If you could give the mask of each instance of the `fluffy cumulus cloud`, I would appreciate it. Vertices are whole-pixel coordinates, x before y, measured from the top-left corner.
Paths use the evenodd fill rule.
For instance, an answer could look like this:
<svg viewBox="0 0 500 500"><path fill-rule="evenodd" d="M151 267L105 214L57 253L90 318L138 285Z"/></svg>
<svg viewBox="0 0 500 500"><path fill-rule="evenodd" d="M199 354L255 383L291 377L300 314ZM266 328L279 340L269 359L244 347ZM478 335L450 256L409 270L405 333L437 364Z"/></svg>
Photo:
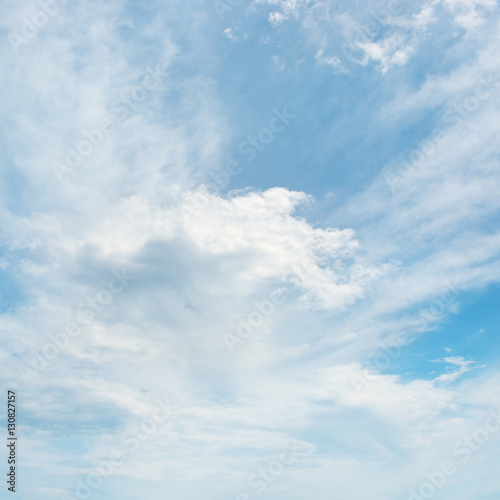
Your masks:
<svg viewBox="0 0 500 500"><path fill-rule="evenodd" d="M2 23L1 177L0 346L3 385L18 392L21 460L18 485L20 498L63 499L209 498L344 499L495 498L499 492L495 471L500 435L500 393L494 312L500 279L498 136L499 111L498 10L495 0L434 0L420 3L311 0L260 0L253 2L85 2L46 1L5 2ZM284 108L294 117L277 127L273 117Z"/></svg>

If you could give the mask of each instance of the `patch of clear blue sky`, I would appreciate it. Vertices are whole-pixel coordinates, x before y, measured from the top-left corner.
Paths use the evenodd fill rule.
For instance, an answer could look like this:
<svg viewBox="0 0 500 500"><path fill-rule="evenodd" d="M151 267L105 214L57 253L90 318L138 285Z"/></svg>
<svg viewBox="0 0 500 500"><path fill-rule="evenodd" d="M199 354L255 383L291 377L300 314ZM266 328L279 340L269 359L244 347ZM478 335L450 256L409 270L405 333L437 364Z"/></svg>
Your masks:
<svg viewBox="0 0 500 500"><path fill-rule="evenodd" d="M500 355L499 327L500 323L500 286L496 285L480 291L461 293L456 297L460 308L456 314L450 313L443 322L436 323L434 330L426 332L418 339L407 347L403 348L401 356L393 360L389 368L383 373L400 375L404 380L423 379L432 379L441 374L446 372L446 363L438 364L430 361L450 356L461 356L468 360L474 360L479 365L495 366ZM444 348L452 349L448 353Z"/></svg>
<svg viewBox="0 0 500 500"><path fill-rule="evenodd" d="M383 75L371 66L362 67L345 60L350 73L337 75L330 66L316 66L314 49L298 51L304 44L300 28L292 22L274 30L261 16L258 21L246 21L237 32L238 37L251 32L248 40L230 41L222 33L224 27L238 25L235 21L222 24L212 35L221 55L218 67L217 86L226 103L232 127L232 137L223 155L224 161L236 159L244 166L242 173L233 179L228 189L238 189L250 186L264 189L275 186L305 191L320 198L333 189L343 198L368 185L386 164L396 156L407 153L436 126L440 110L427 110L419 113L404 125L399 121L383 120L380 116L381 108L391 101L401 88L418 86L429 73L429 67L436 64L435 54L441 49L435 46L432 55L425 43L419 54L403 70L393 69L390 75ZM275 107L280 109L284 106L297 118L249 163L238 153L238 145L249 136L266 126ZM280 72L271 58L276 54L287 66L287 71ZM264 43L253 33L272 34L273 43ZM447 48L448 40L442 39L442 49Z"/></svg>
<svg viewBox="0 0 500 500"><path fill-rule="evenodd" d="M451 40L443 27L437 26L433 30L444 33L437 43L435 38L423 39L418 54L402 69L394 69L384 76L371 65L361 67L347 60L339 47L330 47L331 55L340 55L350 72L346 74L336 74L330 66L317 66L315 60L316 46L307 45L304 33L295 21L284 22L278 29L271 26L263 12L271 7L258 6L258 16L247 11L245 2L237 6L220 21L211 3L194 2L184 15L183 24L195 26L202 34L176 29L174 41L180 48L180 54L169 71L169 83L174 87L166 98L171 106L175 93L176 82L201 74L213 79L214 88L226 106L222 111L228 118L231 132L221 153L220 167L234 158L244 166L242 172L231 180L228 190L252 187L263 189L278 186L304 191L320 198L333 189L340 200L367 186L386 164L397 156L406 154L435 127L441 110L426 110L402 122L381 119L380 112L384 104L390 102L401 88L418 86L431 73L451 69L460 60L443 60L435 55L447 51ZM139 63L147 53L147 63L154 62L155 47L149 43L146 29L157 14L155 3L144 5L130 2L121 21L133 20L133 24L124 24L117 30L132 48L130 52ZM273 108L283 109L283 105L296 116L295 120L249 163L238 152L238 145L268 124ZM225 28L231 28L236 36L249 38L236 41L229 40L223 32ZM272 56L277 56L287 65L287 71L281 73L273 61ZM175 10L168 9L165 13L166 22L176 24Z"/></svg>

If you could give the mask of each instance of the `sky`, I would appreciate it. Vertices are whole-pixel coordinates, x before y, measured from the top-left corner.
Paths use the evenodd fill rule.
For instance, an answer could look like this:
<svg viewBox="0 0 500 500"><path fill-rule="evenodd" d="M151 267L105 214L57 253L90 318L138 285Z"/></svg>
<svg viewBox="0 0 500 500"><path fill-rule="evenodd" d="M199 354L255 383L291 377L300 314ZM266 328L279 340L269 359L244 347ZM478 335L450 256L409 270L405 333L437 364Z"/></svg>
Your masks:
<svg viewBox="0 0 500 500"><path fill-rule="evenodd" d="M500 448L500 347L498 341L500 289L500 143L500 14L496 0L189 0L126 1L0 0L1 67L0 128L0 353L2 388L17 392L18 445L16 496L21 499L181 500L342 500L499 499L500 487L497 465Z"/></svg>

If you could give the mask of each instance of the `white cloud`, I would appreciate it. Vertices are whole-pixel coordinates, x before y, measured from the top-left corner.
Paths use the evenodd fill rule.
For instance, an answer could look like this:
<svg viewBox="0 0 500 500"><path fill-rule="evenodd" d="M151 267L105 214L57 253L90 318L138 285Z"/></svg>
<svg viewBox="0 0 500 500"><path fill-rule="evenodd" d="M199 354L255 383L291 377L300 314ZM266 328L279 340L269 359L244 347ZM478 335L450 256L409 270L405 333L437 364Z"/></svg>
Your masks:
<svg viewBox="0 0 500 500"><path fill-rule="evenodd" d="M326 51L333 54L329 59L343 64L359 64L364 66L370 63L376 64L383 74L393 68L406 65L414 56L423 41L427 40L431 27L439 29L441 25L449 23L450 15L454 23L464 28L466 33L474 33L479 25L484 24L496 6L495 0L430 0L421 4L381 2L375 4L367 2L348 3L331 0L259 0L256 4L266 4L282 8L270 13L269 20L276 27L291 19L300 21L310 43L317 45L317 52ZM337 62L331 66L338 70ZM439 9L440 4L444 7L444 11Z"/></svg>
<svg viewBox="0 0 500 500"><path fill-rule="evenodd" d="M446 383L454 381L462 375L467 372L471 370L471 367L477 363L472 360L465 360L465 358L460 356L453 356L451 357L446 357L441 360L434 360L434 362L439 363L446 363L457 367L458 368L454 371L439 376L434 380L438 383Z"/></svg>
<svg viewBox="0 0 500 500"><path fill-rule="evenodd" d="M338 72L347 72L348 70L344 65L340 59L336 56L328 57L324 55L324 52L321 48L316 54L316 63L319 65L328 65L334 68Z"/></svg>
<svg viewBox="0 0 500 500"><path fill-rule="evenodd" d="M456 23L464 28L468 30L472 30L483 24L486 18L497 6L496 0L442 0L443 5L454 14Z"/></svg>
<svg viewBox="0 0 500 500"><path fill-rule="evenodd" d="M357 47L365 53L365 57L362 61L363 65L371 61L379 62L382 73L386 73L392 66L401 66L405 65L409 58L413 49L410 47L405 47L402 37L398 35L395 35L391 37L384 39L382 43L376 43L372 42L368 43L358 43Z"/></svg>

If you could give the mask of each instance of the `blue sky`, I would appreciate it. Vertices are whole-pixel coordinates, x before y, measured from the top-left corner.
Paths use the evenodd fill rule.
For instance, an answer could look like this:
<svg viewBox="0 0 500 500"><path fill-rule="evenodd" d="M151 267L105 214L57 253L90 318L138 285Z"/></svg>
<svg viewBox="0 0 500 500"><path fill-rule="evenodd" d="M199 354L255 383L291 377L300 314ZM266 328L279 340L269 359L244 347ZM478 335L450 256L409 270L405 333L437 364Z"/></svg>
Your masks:
<svg viewBox="0 0 500 500"><path fill-rule="evenodd" d="M0 305L2 385L18 392L20 429L19 498L122 500L173 498L219 500L332 500L494 499L500 495L496 465L500 448L500 374L498 334L500 287L500 187L498 134L500 121L499 14L496 0L352 1L335 0L159 1L2 1L0 122Z"/></svg>

